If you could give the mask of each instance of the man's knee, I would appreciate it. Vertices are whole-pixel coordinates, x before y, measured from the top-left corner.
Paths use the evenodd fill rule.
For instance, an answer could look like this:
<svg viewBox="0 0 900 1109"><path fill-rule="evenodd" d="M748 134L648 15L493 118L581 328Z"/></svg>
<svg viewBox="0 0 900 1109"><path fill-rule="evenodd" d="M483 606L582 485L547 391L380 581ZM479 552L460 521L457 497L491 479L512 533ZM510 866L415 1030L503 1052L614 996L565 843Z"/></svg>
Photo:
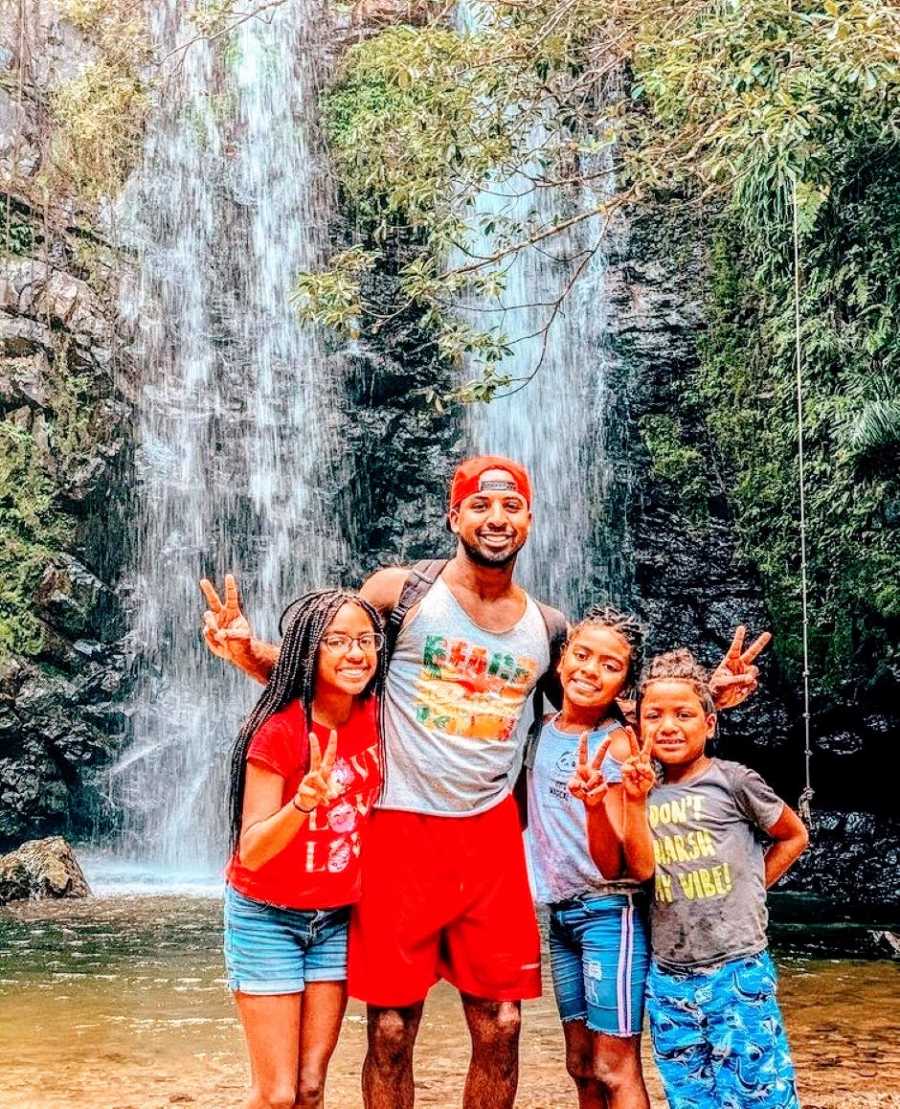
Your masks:
<svg viewBox="0 0 900 1109"><path fill-rule="evenodd" d="M476 1019L471 1022L472 1033L476 1050L503 1052L514 1050L517 1046L521 1027L521 1016L520 1007L515 1002L501 1002L481 1009Z"/></svg>
<svg viewBox="0 0 900 1109"><path fill-rule="evenodd" d="M368 1020L368 1043L370 1056L381 1066L400 1066L408 1063L411 1059L415 1041L418 1023L417 1014L412 1010L381 1009L370 1010Z"/></svg>

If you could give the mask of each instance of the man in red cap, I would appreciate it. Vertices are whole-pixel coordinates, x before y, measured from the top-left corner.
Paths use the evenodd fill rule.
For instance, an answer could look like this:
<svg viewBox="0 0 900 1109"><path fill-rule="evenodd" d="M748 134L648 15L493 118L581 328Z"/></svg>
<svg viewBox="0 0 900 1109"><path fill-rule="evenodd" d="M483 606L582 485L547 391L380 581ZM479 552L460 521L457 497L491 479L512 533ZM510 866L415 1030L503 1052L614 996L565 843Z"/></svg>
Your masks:
<svg viewBox="0 0 900 1109"><path fill-rule="evenodd" d="M561 614L540 605L512 580L515 562L532 524L530 479L523 466L500 456L482 456L464 461L453 474L447 525L457 538L457 552L401 618L388 671L384 703L385 788L369 829L362 899L351 921L348 990L368 1004L368 1050L362 1075L366 1109L409 1109L414 1103L412 1056L425 996L441 976L459 988L473 1045L463 1102L465 1109L509 1109L517 1091L520 1000L540 995L539 936L526 871L521 831L510 788L529 722L524 708L539 679L555 665L551 629L566 624ZM265 683L279 649L254 640L238 606L235 579L227 578L224 606L208 582L201 583L210 603L205 634L209 648ZM385 567L363 584L361 594L389 617L403 612L410 569Z"/></svg>
<svg viewBox="0 0 900 1109"><path fill-rule="evenodd" d="M405 614L391 657L384 706L386 777L384 792L369 829L363 899L354 916L350 944L349 990L369 1004L369 1048L362 1077L367 1109L408 1109L414 1102L412 1055L425 995L442 976L458 987L473 1042L463 1104L470 1109L511 1108L517 1084L520 1001L540 994L539 935L527 878L521 831L509 785L529 722L524 709L537 681L551 666L551 649L545 615L513 578L516 555L527 539L532 520L530 477L521 465L496 455L465 460L453 474L447 524L458 540L456 552L425 596ZM202 583L210 605L205 636L210 648L265 683L279 649L254 640L237 604L236 584L229 578L223 606L208 583ZM388 617L399 601L410 570L391 567L375 572L360 592Z"/></svg>

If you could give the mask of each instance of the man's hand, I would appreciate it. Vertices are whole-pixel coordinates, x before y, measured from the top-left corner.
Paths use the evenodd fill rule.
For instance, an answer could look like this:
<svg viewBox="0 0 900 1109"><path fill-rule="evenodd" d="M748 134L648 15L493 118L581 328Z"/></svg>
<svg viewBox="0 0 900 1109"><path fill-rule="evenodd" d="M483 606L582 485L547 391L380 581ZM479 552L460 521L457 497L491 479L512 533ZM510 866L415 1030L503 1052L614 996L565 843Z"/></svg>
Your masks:
<svg viewBox="0 0 900 1109"><path fill-rule="evenodd" d="M578 750L578 758L574 773L568 784L569 791L573 796L582 801L587 808L593 808L601 804L608 788L601 771L602 762L611 743L611 738L607 738L600 747L592 760L588 761L588 732L583 732L580 738Z"/></svg>
<svg viewBox="0 0 900 1109"><path fill-rule="evenodd" d="M752 662L770 642L771 634L765 631L744 651L743 646L747 628L742 625L737 627L732 643L723 659L710 678L710 690L717 709L731 708L741 703L758 688L759 669Z"/></svg>
<svg viewBox="0 0 900 1109"><path fill-rule="evenodd" d="M204 615L203 637L210 650L217 656L238 665L251 654L251 631L249 623L240 609L236 579L230 574L225 576L225 597L224 604L209 579L202 579L199 584L209 606Z"/></svg>
<svg viewBox="0 0 900 1109"><path fill-rule="evenodd" d="M640 747L634 728L626 727L631 754L622 765L622 782L626 796L631 800L639 801L645 798L656 782L656 777L650 757L652 742L649 736L644 744Z"/></svg>
<svg viewBox="0 0 900 1109"><path fill-rule="evenodd" d="M299 784L294 800L295 806L308 813L318 806L335 798L339 791L336 784L330 776L335 762L338 738L336 730L332 729L324 756L321 752L317 737L311 731L309 735L310 763L309 770Z"/></svg>

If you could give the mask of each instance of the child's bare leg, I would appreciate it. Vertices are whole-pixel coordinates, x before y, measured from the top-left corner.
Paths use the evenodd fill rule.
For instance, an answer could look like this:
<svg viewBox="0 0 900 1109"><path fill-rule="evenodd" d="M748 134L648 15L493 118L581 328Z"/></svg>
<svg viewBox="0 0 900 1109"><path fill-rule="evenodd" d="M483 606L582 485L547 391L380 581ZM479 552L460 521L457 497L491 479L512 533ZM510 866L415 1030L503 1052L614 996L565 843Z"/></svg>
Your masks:
<svg viewBox="0 0 900 1109"><path fill-rule="evenodd" d="M308 982L304 993L303 1010L300 1032L300 1046L295 1105L307 1109L320 1109L324 1104L324 1089L328 1065L337 1042L346 1005L346 986L344 982Z"/></svg>
<svg viewBox="0 0 900 1109"><path fill-rule="evenodd" d="M607 1103L601 1086L595 1074L594 1061L594 1044L595 1034L589 1030L583 1020L569 1020L563 1022L563 1027L566 1049L566 1067L576 1086L579 1109L607 1109Z"/></svg>
<svg viewBox="0 0 900 1109"><path fill-rule="evenodd" d="M607 1109L651 1109L643 1078L640 1051L641 1036L637 1035L622 1037L593 1033L593 1073L605 1095Z"/></svg>
<svg viewBox="0 0 900 1109"><path fill-rule="evenodd" d="M243 1109L291 1109L295 1103L299 1051L302 993L262 996L235 992L234 996L244 1031L251 1063L252 1088Z"/></svg>

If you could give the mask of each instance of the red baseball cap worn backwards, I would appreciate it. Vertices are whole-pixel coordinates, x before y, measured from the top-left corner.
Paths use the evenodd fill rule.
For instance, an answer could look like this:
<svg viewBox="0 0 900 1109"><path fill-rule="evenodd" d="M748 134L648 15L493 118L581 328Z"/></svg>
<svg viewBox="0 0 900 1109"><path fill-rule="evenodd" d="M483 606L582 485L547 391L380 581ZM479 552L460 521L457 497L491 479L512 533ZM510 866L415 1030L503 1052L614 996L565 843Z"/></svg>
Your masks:
<svg viewBox="0 0 900 1109"><path fill-rule="evenodd" d="M450 491L450 507L454 509L463 499L480 491L514 490L523 496L530 508L532 500L532 490L529 475L523 466L503 456L484 455L462 461L456 469L452 479ZM482 482L482 475L491 470L504 470L512 477L512 482L494 481Z"/></svg>

